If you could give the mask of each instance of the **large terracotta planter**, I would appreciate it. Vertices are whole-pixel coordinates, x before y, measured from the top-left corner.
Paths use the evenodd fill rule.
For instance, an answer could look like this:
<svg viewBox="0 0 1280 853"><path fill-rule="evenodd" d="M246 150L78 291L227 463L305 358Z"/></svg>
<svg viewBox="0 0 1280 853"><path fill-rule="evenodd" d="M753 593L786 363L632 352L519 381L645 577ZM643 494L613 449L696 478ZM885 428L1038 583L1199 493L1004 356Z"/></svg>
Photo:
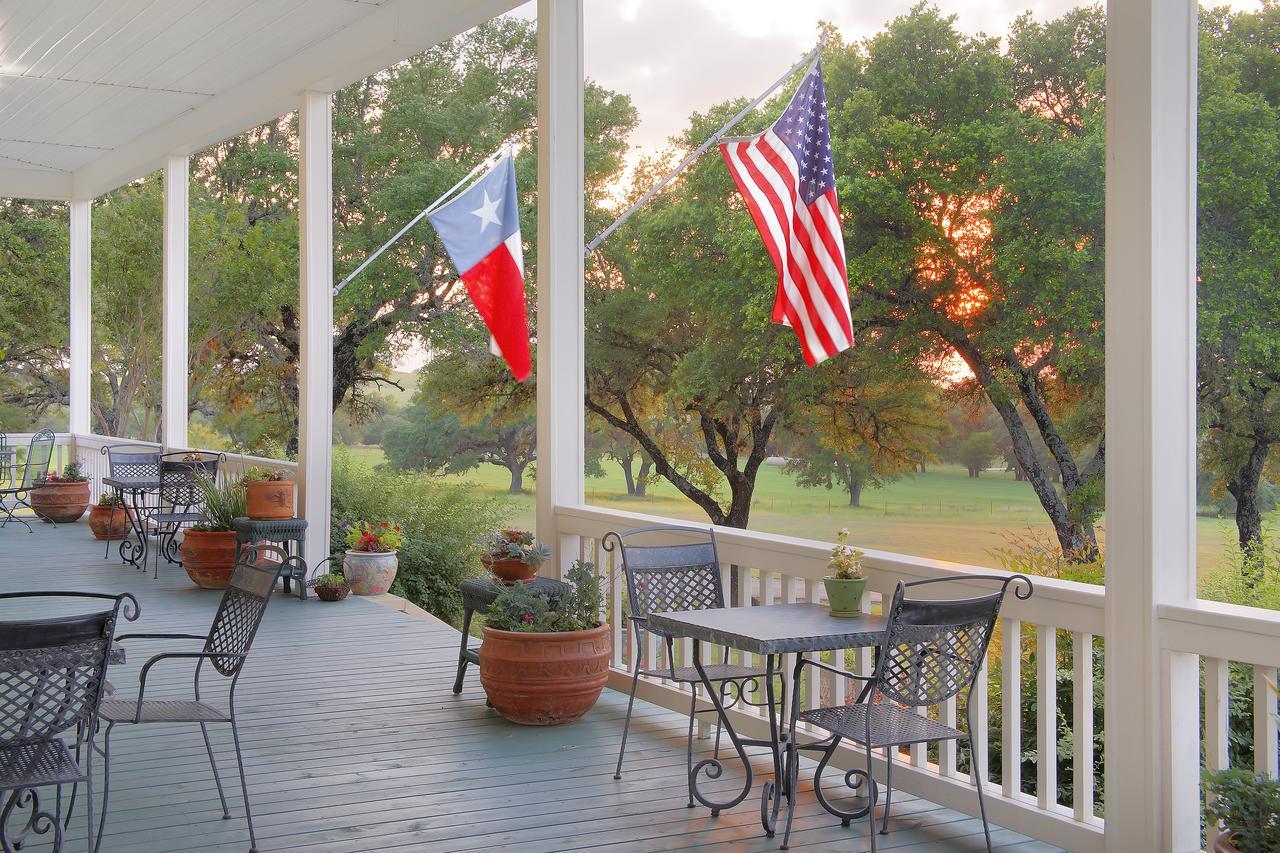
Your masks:
<svg viewBox="0 0 1280 853"><path fill-rule="evenodd" d="M290 519L294 517L295 482L288 480L277 481L259 480L251 480L246 482L247 513L249 518L257 520L275 520Z"/></svg>
<svg viewBox="0 0 1280 853"><path fill-rule="evenodd" d="M500 583L511 584L522 582L526 583L535 579L537 571L535 567L531 566L518 559L511 558L494 560L487 555L481 555L481 561Z"/></svg>
<svg viewBox="0 0 1280 853"><path fill-rule="evenodd" d="M30 496L30 503L34 511L41 517L56 523L67 523L76 521L83 515L90 502L90 484L86 481L75 482L55 481L48 481L32 489Z"/></svg>
<svg viewBox="0 0 1280 853"><path fill-rule="evenodd" d="M192 581L198 586L208 589L225 589L228 585L236 563L236 535L234 531L209 531L185 530L180 548L183 567Z"/></svg>
<svg viewBox="0 0 1280 853"><path fill-rule="evenodd" d="M388 592L395 578L398 566L397 551L383 552L371 552L346 550L343 566L343 573L356 595L379 595Z"/></svg>
<svg viewBox="0 0 1280 853"><path fill-rule="evenodd" d="M130 519L132 515L132 511L122 506L116 505L92 505L89 510L88 524L95 538L100 541L108 540L113 541L127 538L131 531Z"/></svg>
<svg viewBox="0 0 1280 853"><path fill-rule="evenodd" d="M594 705L608 679L611 644L610 627L606 624L590 630L574 632L542 633L509 632L485 627L479 655L481 682L493 707L508 720L523 725L557 725L577 720Z"/></svg>

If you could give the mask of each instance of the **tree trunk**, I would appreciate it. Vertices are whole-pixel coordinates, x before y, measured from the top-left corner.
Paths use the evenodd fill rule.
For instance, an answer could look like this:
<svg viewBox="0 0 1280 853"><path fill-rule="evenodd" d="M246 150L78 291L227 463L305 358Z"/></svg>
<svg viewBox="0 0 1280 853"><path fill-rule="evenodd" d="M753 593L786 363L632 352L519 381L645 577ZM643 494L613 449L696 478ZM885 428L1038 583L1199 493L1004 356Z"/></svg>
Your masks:
<svg viewBox="0 0 1280 853"><path fill-rule="evenodd" d="M848 483L849 503L849 507L861 507L860 499L863 486L862 477L855 475L851 475Z"/></svg>
<svg viewBox="0 0 1280 853"><path fill-rule="evenodd" d="M636 496L636 483L632 468L633 457L629 455L623 459L617 460L623 472L628 496Z"/></svg>
<svg viewBox="0 0 1280 853"><path fill-rule="evenodd" d="M1247 563L1253 562L1262 538L1262 517L1258 493L1264 467L1270 447L1269 441L1255 437L1246 461L1228 480L1227 489L1236 501L1235 519L1240 547Z"/></svg>
<svg viewBox="0 0 1280 853"><path fill-rule="evenodd" d="M510 477L509 494L520 494L524 492L523 485L523 472L525 468L524 464L514 463L507 466L510 473Z"/></svg>
<svg viewBox="0 0 1280 853"><path fill-rule="evenodd" d="M647 494L647 486L652 466L652 462L648 458L644 458L641 463L637 477L634 495L637 497L645 497Z"/></svg>

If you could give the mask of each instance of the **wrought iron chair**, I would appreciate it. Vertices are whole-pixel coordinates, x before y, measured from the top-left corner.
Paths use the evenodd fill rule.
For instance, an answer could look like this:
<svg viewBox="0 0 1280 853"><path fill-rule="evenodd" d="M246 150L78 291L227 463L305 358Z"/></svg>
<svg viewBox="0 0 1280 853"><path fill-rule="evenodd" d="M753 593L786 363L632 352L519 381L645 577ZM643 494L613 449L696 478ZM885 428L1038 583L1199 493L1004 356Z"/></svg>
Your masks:
<svg viewBox="0 0 1280 853"><path fill-rule="evenodd" d="M153 447L142 445L105 445L99 452L107 457L108 477L137 477L141 478L158 477L159 462L161 451ZM104 560L109 557L111 540L107 540L104 552ZM126 506L121 511L128 513L131 508ZM138 523L144 523L144 519L137 519ZM114 509L111 518L114 523Z"/></svg>
<svg viewBox="0 0 1280 853"><path fill-rule="evenodd" d="M9 444L8 435L4 432L0 430L0 488L10 484L10 469L15 460L13 456L15 450Z"/></svg>
<svg viewBox="0 0 1280 853"><path fill-rule="evenodd" d="M161 552L167 561L180 564L177 537L178 530L199 523L203 514L199 511L205 501L199 484L202 479L214 480L225 455L185 451L160 454L158 461L159 482L158 509L147 518L158 539L155 562L155 575L157 579Z"/></svg>
<svg viewBox="0 0 1280 853"><path fill-rule="evenodd" d="M803 659L797 662L796 683L806 664L865 683L855 704L820 708L793 714L787 765L792 791L798 780L798 749L810 749L824 753L815 772L814 789L819 802L845 825L865 814L869 822L871 851L876 851L875 807L879 788L872 774L872 750L884 749L886 765L885 798L880 833L887 835L892 791L893 756L901 746L950 740L969 740L973 727L973 688L977 682L1006 592L1012 583L1018 600L1030 599L1034 589L1031 580L1023 575L928 579L909 583L899 582L888 610L888 622L874 671L870 676L859 676L815 660ZM820 777L843 738L865 748L866 770L854 769L845 774L845 784L854 790L867 786L866 810L846 811L830 803L823 791ZM964 599L907 599L907 590L927 585L991 581L999 584L999 589L986 595ZM966 732L917 714L915 709L935 706L966 691ZM795 721L799 719L832 734L812 744L796 745ZM971 773L977 792L987 849L992 850L982 783ZM787 847L792 822L789 811L783 849Z"/></svg>
<svg viewBox="0 0 1280 853"><path fill-rule="evenodd" d="M726 606L714 534L711 528L661 525L607 533L601 544L607 552L619 551L626 580L631 623L634 630L634 668L624 727L614 779L620 779L636 692L641 675L663 678L690 686L691 698L687 747L687 764L691 774L693 765L693 733L697 712L697 687L702 681L694 666L676 667L673 638L650 630L647 620L649 613L709 609ZM745 696L748 685L759 686L759 680L767 676L765 668L731 664L727 647L720 663L705 666L709 680L718 684L726 708L738 703L753 704ZM645 637L651 633L662 639L667 659L656 668L644 669ZM679 544L636 545L628 541L635 537L655 534L680 537ZM720 731L717 723L715 750L718 757ZM691 779L688 806L694 807ZM712 707L702 713L715 713ZM781 707L786 707L784 693Z"/></svg>
<svg viewBox="0 0 1280 853"><path fill-rule="evenodd" d="M18 464L14 463L11 480L0 489L0 509L5 515L0 524L1 529L11 521L15 521L24 525L30 533L31 528L28 522L14 514L21 508L32 509L28 499L30 491L46 478L52 459L57 436L51 430L43 429L34 434L30 442L26 459L21 467L22 475L18 477Z"/></svg>
<svg viewBox="0 0 1280 853"><path fill-rule="evenodd" d="M0 600L62 598L112 602L107 609L86 614L0 622L0 802L0 850L20 850L31 837L53 834L53 850L61 850L74 807L75 791L80 783L86 784L88 851L96 851L102 838L95 839L93 813L93 749L109 654L119 618L136 619L139 613L138 602L129 594L115 595L67 592L0 592ZM41 807L39 788L57 786L54 811ZM73 785L66 816L62 817L62 786ZM12 836L8 830L13 818L28 809L30 813Z"/></svg>
<svg viewBox="0 0 1280 853"><path fill-rule="evenodd" d="M282 561L298 560L274 545L261 544L246 547L224 594L207 635L138 633L119 636L118 641L151 639L174 640L202 640L204 644L200 652L167 652L151 656L140 670L138 695L133 699L108 699L101 702L100 719L106 723L101 750L104 765L103 784L103 815L99 830L100 837L104 829L110 777L110 739L116 724L193 723L200 725L225 820L231 817L206 727L211 724L230 724L235 749L252 851L257 850L244 766L235 714L235 688L276 583L277 567L252 565L244 561L244 555L272 549ZM196 660L193 677L193 698L188 700L146 699L147 678L155 664L174 659ZM226 712L201 699L201 676L206 660L218 676L230 679Z"/></svg>

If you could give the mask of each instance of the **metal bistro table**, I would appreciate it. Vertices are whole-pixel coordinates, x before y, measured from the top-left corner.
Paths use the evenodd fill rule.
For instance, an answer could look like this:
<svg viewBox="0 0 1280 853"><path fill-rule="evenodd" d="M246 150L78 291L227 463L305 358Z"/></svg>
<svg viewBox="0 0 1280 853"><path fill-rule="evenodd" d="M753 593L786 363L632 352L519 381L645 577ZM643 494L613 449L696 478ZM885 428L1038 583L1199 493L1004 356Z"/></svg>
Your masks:
<svg viewBox="0 0 1280 853"><path fill-rule="evenodd" d="M138 568L145 568L148 546L146 530L147 513L153 510L145 504L147 496L158 492L162 488L158 473L154 475L105 477L102 481L103 485L114 488L124 498L130 511L127 513L135 540L127 537L121 540L119 550L122 559Z"/></svg>
<svg viewBox="0 0 1280 853"><path fill-rule="evenodd" d="M690 770L689 785L691 795L710 810L713 816L742 802L750 794L753 778L746 746L763 746L771 749L775 778L764 783L761 793L761 822L768 837L774 837L782 796L787 798L789 810L795 806L786 781L794 778L789 762L798 760L798 753L788 742L800 709L799 677L793 677L789 727L780 726L774 692L774 676L780 674L783 654L796 654L796 672L805 654L880 645L888 622L884 617L866 614L855 617L833 617L825 605L803 603L656 613L649 615L649 630L693 640L693 663L746 772L743 790L727 801L714 801L697 789L704 767L708 779L720 779L724 765L715 758L704 758ZM764 680L769 711L770 740L756 740L739 737L724 709L723 702L704 670L701 647L704 642L765 656L767 675ZM819 802L831 812L820 796Z"/></svg>

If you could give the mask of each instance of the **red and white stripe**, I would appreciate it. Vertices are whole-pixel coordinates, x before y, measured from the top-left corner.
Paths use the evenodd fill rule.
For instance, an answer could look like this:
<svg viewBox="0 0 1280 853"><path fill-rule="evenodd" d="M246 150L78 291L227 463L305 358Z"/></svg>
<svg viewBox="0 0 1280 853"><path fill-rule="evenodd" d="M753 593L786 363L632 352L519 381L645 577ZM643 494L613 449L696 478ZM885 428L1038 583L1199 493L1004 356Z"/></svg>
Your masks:
<svg viewBox="0 0 1280 853"><path fill-rule="evenodd" d="M853 339L845 257L836 192L834 187L807 206L799 196L798 183L799 168L790 150L771 129L755 136L720 144L722 154L765 243L779 277L772 321L791 326L796 332L807 364L815 365L852 346Z"/></svg>

